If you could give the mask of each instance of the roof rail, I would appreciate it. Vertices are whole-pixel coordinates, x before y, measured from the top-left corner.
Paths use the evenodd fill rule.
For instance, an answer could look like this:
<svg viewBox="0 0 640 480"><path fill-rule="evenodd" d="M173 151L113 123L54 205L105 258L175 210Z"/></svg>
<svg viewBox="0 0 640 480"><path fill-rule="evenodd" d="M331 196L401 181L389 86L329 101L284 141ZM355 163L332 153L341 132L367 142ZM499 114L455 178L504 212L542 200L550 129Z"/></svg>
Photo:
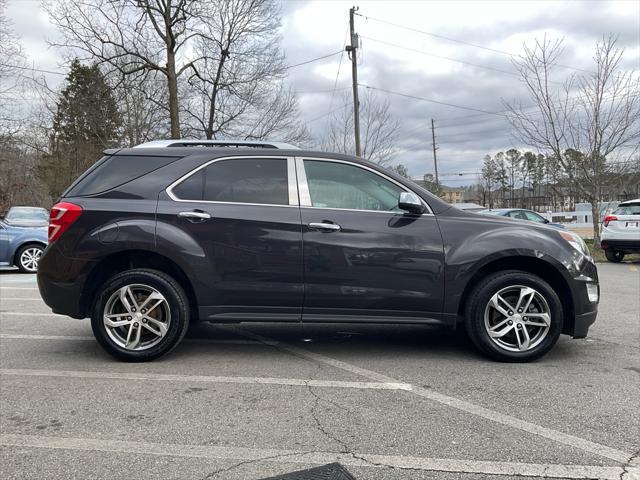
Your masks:
<svg viewBox="0 0 640 480"><path fill-rule="evenodd" d="M177 147L220 147L243 148L262 148L285 149L299 149L296 146L281 142L260 141L238 140L208 140L180 139L178 140L159 140L147 142L133 147L134 148L154 148Z"/></svg>

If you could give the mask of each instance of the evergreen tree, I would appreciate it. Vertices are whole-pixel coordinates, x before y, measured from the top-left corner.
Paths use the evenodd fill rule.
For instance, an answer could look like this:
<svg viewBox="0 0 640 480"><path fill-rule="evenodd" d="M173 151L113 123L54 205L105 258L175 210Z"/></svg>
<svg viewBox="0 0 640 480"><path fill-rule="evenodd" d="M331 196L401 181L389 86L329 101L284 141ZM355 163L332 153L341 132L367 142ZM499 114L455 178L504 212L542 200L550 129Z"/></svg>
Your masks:
<svg viewBox="0 0 640 480"><path fill-rule="evenodd" d="M112 91L97 65L89 66L82 65L78 60L74 60L66 79L66 84L57 103L57 109L54 116L52 132L50 136L50 153L43 156L40 173L52 196L56 197L76 178L102 156L103 150L117 145L121 120Z"/></svg>

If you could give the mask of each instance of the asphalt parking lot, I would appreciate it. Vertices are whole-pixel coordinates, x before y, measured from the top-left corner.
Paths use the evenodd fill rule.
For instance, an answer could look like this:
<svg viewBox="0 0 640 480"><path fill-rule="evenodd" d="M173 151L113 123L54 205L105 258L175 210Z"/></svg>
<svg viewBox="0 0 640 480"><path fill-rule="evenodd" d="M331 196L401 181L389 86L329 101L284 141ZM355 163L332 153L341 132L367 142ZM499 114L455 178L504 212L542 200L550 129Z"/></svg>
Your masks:
<svg viewBox="0 0 640 480"><path fill-rule="evenodd" d="M640 263L600 264L602 295L599 317L588 339L576 341L563 336L553 351L540 361L525 365L492 363L477 355L462 334L418 326L316 326L245 324L222 326L203 324L192 327L185 342L169 356L149 364L120 364L106 355L93 340L89 323L53 315L39 298L34 276L0 271L0 476L4 479L44 478L175 479L260 479L339 460L356 479L601 478L640 478Z"/></svg>

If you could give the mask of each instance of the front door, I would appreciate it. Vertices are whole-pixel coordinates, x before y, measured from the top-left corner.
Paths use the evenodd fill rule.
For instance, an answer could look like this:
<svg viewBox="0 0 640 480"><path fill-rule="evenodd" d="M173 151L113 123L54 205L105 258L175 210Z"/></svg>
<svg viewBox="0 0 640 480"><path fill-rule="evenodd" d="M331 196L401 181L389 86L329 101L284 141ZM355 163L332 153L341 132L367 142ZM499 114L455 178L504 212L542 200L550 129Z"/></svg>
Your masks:
<svg viewBox="0 0 640 480"><path fill-rule="evenodd" d="M413 322L438 318L442 310L444 282L444 265L443 244L436 218L430 213L419 215L406 213L398 209L398 197L406 188L376 171L360 165L342 161L322 159L296 159L303 229L305 294L303 313L303 321L349 321L382 322L391 320Z"/></svg>
<svg viewBox="0 0 640 480"><path fill-rule="evenodd" d="M293 159L261 157L239 157L214 160L199 168L161 194L158 205L158 223L167 222L181 231L199 247L193 249L204 253L194 259L194 268L199 274L191 280L200 286L197 293L201 317L223 320L260 320L293 321L300 320L303 294L302 265L302 237ZM165 240L159 230L158 241L161 247Z"/></svg>

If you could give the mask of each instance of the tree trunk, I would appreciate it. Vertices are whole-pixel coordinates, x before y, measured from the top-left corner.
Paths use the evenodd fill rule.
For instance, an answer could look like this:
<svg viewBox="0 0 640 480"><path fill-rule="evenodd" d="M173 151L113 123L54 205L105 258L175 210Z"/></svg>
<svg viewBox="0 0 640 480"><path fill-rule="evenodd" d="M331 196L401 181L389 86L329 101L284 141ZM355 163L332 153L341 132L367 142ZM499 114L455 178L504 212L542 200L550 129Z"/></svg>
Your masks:
<svg viewBox="0 0 640 480"><path fill-rule="evenodd" d="M175 53L169 47L167 50L167 70L166 72L167 76L169 99L169 110L171 130L171 139L180 139L180 127L178 103L178 91L177 78L175 64Z"/></svg>
<svg viewBox="0 0 640 480"><path fill-rule="evenodd" d="M599 202L597 198L590 201L591 205L592 218L593 232L593 236L594 240L593 245L594 250L600 248L600 230L599 232L600 224L600 213Z"/></svg>

